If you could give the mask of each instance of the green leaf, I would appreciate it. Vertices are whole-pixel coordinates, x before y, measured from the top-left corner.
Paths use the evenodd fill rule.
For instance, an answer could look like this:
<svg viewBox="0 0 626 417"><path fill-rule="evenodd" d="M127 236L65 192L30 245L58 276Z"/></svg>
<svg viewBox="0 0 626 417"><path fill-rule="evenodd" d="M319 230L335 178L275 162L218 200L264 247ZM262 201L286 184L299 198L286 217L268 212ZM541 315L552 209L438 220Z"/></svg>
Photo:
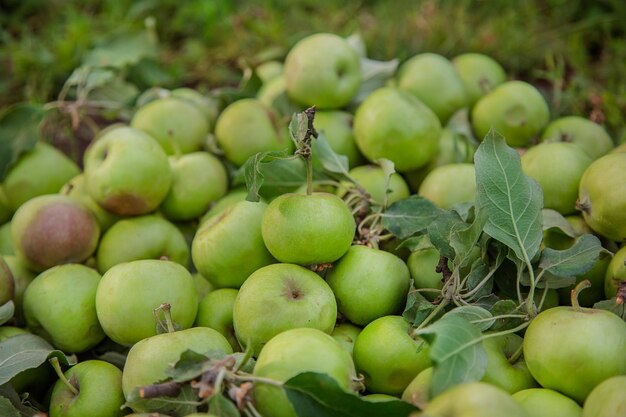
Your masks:
<svg viewBox="0 0 626 417"><path fill-rule="evenodd" d="M399 63L399 59L394 59L387 61L379 61L363 57L360 62L361 64L361 84L356 94L352 100L351 106L362 102L366 98L375 90L384 86L388 80L394 76L397 70Z"/></svg>
<svg viewBox="0 0 626 417"><path fill-rule="evenodd" d="M0 385L4 384L16 375L25 370L38 367L52 357L57 357L62 364L66 365L70 365L75 363L75 359L68 357L62 352L53 348L49 343L42 338L33 334L17 335L0 342Z"/></svg>
<svg viewBox="0 0 626 417"><path fill-rule="evenodd" d="M570 248L563 250L556 250L549 248L545 248L542 253L540 258L539 267L553 275L561 277L573 277L581 275L588 271L594 266L598 259L600 254L605 251L597 237L591 234L584 234L575 240L575 243Z"/></svg>
<svg viewBox="0 0 626 417"><path fill-rule="evenodd" d="M298 417L403 417L408 416L418 411L415 407L407 402L399 400L393 400L381 402L371 402L341 388L335 380L326 374L307 372L295 376L284 383L283 387L289 400L293 406Z"/></svg>
<svg viewBox="0 0 626 417"><path fill-rule="evenodd" d="M168 377L171 377L173 381L180 382L186 382L198 377L210 369L214 364L211 359L221 359L226 356L221 350L213 351L206 354L201 354L188 349L181 354L179 359L173 367L168 367L165 372Z"/></svg>
<svg viewBox="0 0 626 417"><path fill-rule="evenodd" d="M542 226L543 230L558 229L562 233L568 236L573 238L579 235L574 229L564 216L555 210L549 209L542 209Z"/></svg>
<svg viewBox="0 0 626 417"><path fill-rule="evenodd" d="M2 397L0 395L0 416L5 417L20 417L20 412L16 409L8 398Z"/></svg>
<svg viewBox="0 0 626 417"><path fill-rule="evenodd" d="M45 113L44 106L22 103L8 107L0 116L0 181L3 181L12 165L19 157L24 152L32 149L41 137L40 125L44 118Z"/></svg>
<svg viewBox="0 0 626 417"><path fill-rule="evenodd" d="M464 223L452 223L449 238L449 244L454 249L455 255L453 261L453 265L461 267L469 265L474 261L477 251L473 251L483 231L484 226L486 222L486 218L481 212L481 215L477 216L472 224L468 225Z"/></svg>
<svg viewBox="0 0 626 417"><path fill-rule="evenodd" d="M341 179L349 177L349 165L347 156L336 153L330 146L323 131L319 132L317 138L312 140L312 151L316 161L320 164L323 170L331 174L337 174L341 177Z"/></svg>
<svg viewBox="0 0 626 417"><path fill-rule="evenodd" d="M426 229L431 224L444 212L430 201L420 196L415 195L405 199L393 203L382 215L382 223L385 228L400 239L404 239Z"/></svg>
<svg viewBox="0 0 626 417"><path fill-rule="evenodd" d="M94 67L103 67L122 68L136 64L143 58L158 58L156 39L150 31L146 30L133 35L122 35L114 37L104 44L95 48L88 53L83 60L83 64Z"/></svg>
<svg viewBox="0 0 626 417"><path fill-rule="evenodd" d="M513 249L517 257L529 263L538 252L543 236L541 220L541 211L543 204L543 196L541 188L536 182L522 172L520 158L517 152L506 144L505 139L495 131L491 130L479 147L475 155L476 178L477 186L476 206L479 211L484 211L487 218L484 232Z"/></svg>
<svg viewBox="0 0 626 417"><path fill-rule="evenodd" d="M396 249L407 248L412 252L417 251L434 248L434 247L430 241L428 235L421 235L419 236L411 237L404 240L396 247Z"/></svg>
<svg viewBox="0 0 626 417"><path fill-rule="evenodd" d="M0 385L0 398L6 399L11 403L12 409L0 407L0 416L5 416L6 410L17 410L20 417L32 417L41 412L32 405L28 399L28 394L24 394L24 398L20 398L20 395L16 391L12 384L8 383ZM9 416L11 415L9 411Z"/></svg>
<svg viewBox="0 0 626 417"><path fill-rule="evenodd" d="M240 169L243 172L248 193L247 200L255 202L260 200L260 189L264 183L266 177L264 176L270 172L262 170L263 165L267 164L273 161L289 158L286 151L268 151L255 154L248 159Z"/></svg>
<svg viewBox="0 0 626 417"><path fill-rule="evenodd" d="M0 325L2 325L9 321L13 316L15 311L15 307L14 302L11 300L0 306Z"/></svg>
<svg viewBox="0 0 626 417"><path fill-rule="evenodd" d="M594 304L593 308L598 309L609 311L615 314L623 320L626 321L626 303L617 304L615 296L612 299L606 300L601 301Z"/></svg>
<svg viewBox="0 0 626 417"><path fill-rule="evenodd" d="M455 259L455 252L453 248L450 244L450 236L453 230L457 230L467 226L467 225L459 216L455 211L441 211L439 216L437 217L428 225L427 230L429 238L434 247L438 249L441 255L449 259Z"/></svg>
<svg viewBox="0 0 626 417"><path fill-rule="evenodd" d="M200 404L197 396L189 384L186 384L181 387L181 391L179 395L175 397L163 397L144 399L140 397L138 388L136 388L130 393L124 406L142 412L161 413L170 415L173 417L183 417L196 412Z"/></svg>
<svg viewBox="0 0 626 417"><path fill-rule="evenodd" d="M430 314L434 310L436 306L425 298L414 286L411 280L411 287L407 295L407 302L402 316L410 323L414 326L419 326Z"/></svg>
<svg viewBox="0 0 626 417"><path fill-rule="evenodd" d="M308 118L305 112L298 112L292 115L288 128L290 137L295 145L297 150L301 150L304 145L304 140L307 134L308 128Z"/></svg>
<svg viewBox="0 0 626 417"><path fill-rule="evenodd" d="M502 318L497 316L513 314L520 314L520 307L515 301L508 299L498 301L491 307L490 312L495 319L495 323L492 325L491 330L494 331L506 330L514 328L518 326L522 323L522 319L512 317Z"/></svg>
<svg viewBox="0 0 626 417"><path fill-rule="evenodd" d="M465 319L474 325L482 331L488 330L494 323L493 315L487 310L477 306L470 305L468 306L463 306L457 307L445 313L444 317L449 316L459 316Z"/></svg>
<svg viewBox="0 0 626 417"><path fill-rule="evenodd" d="M221 394L217 394L212 396L208 402L208 413L213 414L220 417L239 417L240 414L235 405L229 400Z"/></svg>
<svg viewBox="0 0 626 417"><path fill-rule="evenodd" d="M385 182L384 181L385 187L385 198L383 203L383 207L387 208L388 202L388 196L391 191L390 186L390 181L391 177L395 172L395 166L393 162L385 158L381 158L375 161L383 170Z"/></svg>
<svg viewBox="0 0 626 417"><path fill-rule="evenodd" d="M576 277L572 276L559 276L552 274L549 272L544 272L540 280L535 283L536 288L547 288L553 289L566 288L572 286L576 283ZM530 287L530 276L526 273L522 275L521 284L527 287Z"/></svg>
<svg viewBox="0 0 626 417"><path fill-rule="evenodd" d="M459 315L444 316L444 317L432 324L415 332L416 334L426 340L430 346L430 358L434 365L433 375L431 385L431 393L433 397L458 384L480 380L484 375L487 365L487 356L482 343L475 341L481 337L481 333L478 328Z"/></svg>

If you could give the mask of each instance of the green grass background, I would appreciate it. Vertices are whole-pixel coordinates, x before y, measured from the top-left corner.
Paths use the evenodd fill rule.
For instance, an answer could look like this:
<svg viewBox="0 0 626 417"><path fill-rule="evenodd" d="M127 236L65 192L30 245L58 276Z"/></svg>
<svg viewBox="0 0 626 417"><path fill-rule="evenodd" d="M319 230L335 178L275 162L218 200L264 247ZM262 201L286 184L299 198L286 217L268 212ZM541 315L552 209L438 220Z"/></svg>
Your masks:
<svg viewBox="0 0 626 417"><path fill-rule="evenodd" d="M524 1L414 0L306 0L294 1L282 0L248 1L224 0L4 0L0 6L0 107L23 101L44 103L55 100L72 71L84 62L90 51L117 40L122 44L148 27L157 40L156 54L124 70L124 76L140 90L156 85L166 87L189 86L205 91L223 85L238 85L244 66L253 66L267 59L281 59L297 40L313 32L327 31L346 36L358 32L365 38L370 58L384 60L398 58L402 61L420 52L436 52L450 58L467 51L486 53L500 62L511 77L530 81L542 89L550 101L552 118L568 114L591 117L604 123L616 142L625 142L626 86L626 3L622 0L528 0Z"/></svg>

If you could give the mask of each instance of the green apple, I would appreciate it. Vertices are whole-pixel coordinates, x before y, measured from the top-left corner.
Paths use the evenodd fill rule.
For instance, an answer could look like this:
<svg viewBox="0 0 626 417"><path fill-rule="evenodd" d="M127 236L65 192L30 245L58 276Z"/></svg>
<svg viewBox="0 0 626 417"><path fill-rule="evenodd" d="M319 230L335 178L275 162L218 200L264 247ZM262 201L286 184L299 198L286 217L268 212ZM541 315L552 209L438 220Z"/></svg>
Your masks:
<svg viewBox="0 0 626 417"><path fill-rule="evenodd" d="M67 264L51 268L36 277L28 286L25 291L23 301L23 307L27 325L33 332L41 335L47 339L56 347L66 352L73 353L79 353L91 349L101 341L105 336L97 318L95 302L96 293L101 277L96 271L83 265L75 264Z"/></svg>
<svg viewBox="0 0 626 417"><path fill-rule="evenodd" d="M435 168L425 177L420 186L418 192L419 195L428 199L440 207L447 210L460 203L474 203L476 192L476 177L474 164L468 163L455 163L453 164L448 164Z"/></svg>
<svg viewBox="0 0 626 417"><path fill-rule="evenodd" d="M134 344L128 353L123 371L122 384L124 396L128 397L134 389L165 380L167 376L166 371L168 367L174 365L180 358L181 354L188 350L201 354L206 354L212 351L220 351L226 354L232 354L232 348L226 339L216 330L206 327L196 327L169 333L163 333L146 338ZM135 409L135 411L150 411L146 410Z"/></svg>
<svg viewBox="0 0 626 417"><path fill-rule="evenodd" d="M277 108L276 104L279 100L286 99L287 103L291 104L290 100L287 97L287 90L286 77L282 74L262 84L257 93L256 98L262 103L269 107Z"/></svg>
<svg viewBox="0 0 626 417"><path fill-rule="evenodd" d="M248 191L244 188L236 188L232 189L226 194L213 203L210 209L201 217L200 222L201 227L207 220L220 213L227 208L231 206L240 201L245 201L248 194Z"/></svg>
<svg viewBox="0 0 626 417"><path fill-rule="evenodd" d="M626 398L623 393L626 392L626 375L610 377L597 386L588 396L583 406L582 417L615 417L625 415L626 411Z"/></svg>
<svg viewBox="0 0 626 417"><path fill-rule="evenodd" d="M102 277L96 293L96 309L99 321L106 335L118 344L129 346L145 338L158 334L153 311L163 304L169 304L171 308L171 316L175 326L182 329L191 327L195 319L198 306L198 296L192 276L184 267L172 261L160 260L137 260L116 265L107 271Z"/></svg>
<svg viewBox="0 0 626 417"><path fill-rule="evenodd" d="M25 324L25 321L23 311L23 301L24 293L29 284L33 281L36 276L36 274L29 270L25 262L14 255L5 255L3 258L10 270L13 278L14 286L14 295L13 299L15 307L15 312L14 317L17 324Z"/></svg>
<svg viewBox="0 0 626 417"><path fill-rule="evenodd" d="M471 112L471 119L476 136L480 141L484 138L490 129L494 129L505 137L507 143L514 147L524 147L542 130L549 120L549 110L547 102L538 90L532 85L522 81L509 81L500 85L483 97L476 103Z"/></svg>
<svg viewBox="0 0 626 417"><path fill-rule="evenodd" d="M228 288L222 288L209 292L200 302L194 325L196 327L208 327L216 330L222 334L228 341L234 351L242 351L235 334L233 322L233 312L235 301L239 290Z"/></svg>
<svg viewBox="0 0 626 417"><path fill-rule="evenodd" d="M149 102L137 110L130 123L131 127L143 131L155 139L166 153L170 155L178 153L187 153L200 150L205 142L209 131L209 122L206 116L198 107L187 100L172 97L168 97Z"/></svg>
<svg viewBox="0 0 626 417"><path fill-rule="evenodd" d="M11 213L17 210L22 204L36 196L55 193L69 180L80 173L80 169L74 161L52 146L43 142L37 142L34 148L22 154L8 172L3 184L4 193Z"/></svg>
<svg viewBox="0 0 626 417"><path fill-rule="evenodd" d="M440 255L438 250L433 247L429 247L416 250L411 253L407 260L407 265L416 289L430 289L441 290L443 286L443 278L442 274L436 271L438 265L440 260ZM421 294L429 300L432 301L440 295L440 291L422 291Z"/></svg>
<svg viewBox="0 0 626 417"><path fill-rule="evenodd" d="M355 141L353 127L353 114L343 111L326 111L320 110L315 113L314 125L318 132L323 132L332 150L339 154L344 155L348 158L349 167L354 167L363 163L363 158L359 151ZM315 152L312 157L315 158Z"/></svg>
<svg viewBox="0 0 626 417"><path fill-rule="evenodd" d="M172 182L170 190L160 206L160 211L168 218L174 221L181 221L194 219L204 214L208 209L211 203L225 195L228 189L228 174L224 166L218 158L207 152L193 152L182 156L169 158L172 175Z"/></svg>
<svg viewBox="0 0 626 417"><path fill-rule="evenodd" d="M360 59L358 53L345 39L331 33L318 33L303 38L291 48L285 59L284 66L284 72L287 83L287 91L291 99L304 106L315 106L320 109L338 109L347 105L358 91L361 81L361 74Z"/></svg>
<svg viewBox="0 0 626 417"><path fill-rule="evenodd" d="M187 266L190 255L188 246L184 236L177 227L170 222L156 215L146 215L118 220L102 237L96 255L96 263L98 269L102 274L117 264L142 259L166 259L178 263L183 266Z"/></svg>
<svg viewBox="0 0 626 417"><path fill-rule="evenodd" d="M298 328L285 331L275 336L266 343L258 357L254 370L254 376L284 382L297 375L304 372L312 372L323 373L334 379L340 387L347 391L352 390L352 383L356 376L354 364L349 354L331 337L320 330L309 328ZM254 396L258 411L265 417L296 417L296 413L283 390L279 387L259 382L255 383Z"/></svg>
<svg viewBox="0 0 626 417"><path fill-rule="evenodd" d="M97 246L100 235L100 228L94 215L77 200L68 196L51 194L35 197L23 204L16 212L11 223L12 240L16 254L25 261L30 269L40 272L53 266L66 263L81 263L93 254Z"/></svg>
<svg viewBox="0 0 626 417"><path fill-rule="evenodd" d="M9 205L8 199L4 191L2 184L0 182L0 226L6 223L12 218L13 211Z"/></svg>
<svg viewBox="0 0 626 417"><path fill-rule="evenodd" d="M8 302L13 300L15 296L15 281L11 270L7 263L1 255L0 258L0 306Z"/></svg>
<svg viewBox="0 0 626 417"><path fill-rule="evenodd" d="M463 83L454 66L446 57L433 53L421 53L414 56L402 64L398 70L397 81L398 88L413 95L434 111L443 125L458 110L468 105L468 97Z"/></svg>
<svg viewBox="0 0 626 417"><path fill-rule="evenodd" d="M314 193L310 195L291 193L287 193L276 198L267 206L262 221L262 237L267 248L274 257L282 262L306 265L334 262L346 253L350 247L356 230L356 225L352 214L342 199L335 195L327 193Z"/></svg>
<svg viewBox="0 0 626 417"><path fill-rule="evenodd" d="M611 376L626 374L626 322L609 311L577 307L557 307L541 312L532 320L525 333L523 347L526 364L532 375L542 387L556 390L582 403L590 392L600 383Z"/></svg>
<svg viewBox="0 0 626 417"><path fill-rule="evenodd" d="M607 299L609 299L616 296L620 285L624 285L623 282L626 281L626 245L619 249L610 261L606 269L604 283L604 293ZM584 294L585 290L581 293Z"/></svg>
<svg viewBox="0 0 626 417"><path fill-rule="evenodd" d="M613 141L604 128L600 125L588 119L578 116L565 116L557 119L551 122L544 130L540 138L541 142L563 142L576 144L593 160L597 159L612 150L614 146Z"/></svg>
<svg viewBox="0 0 626 417"><path fill-rule="evenodd" d="M362 396L362 399L367 401L374 402L384 402L389 401L398 400L398 397L385 394L369 394Z"/></svg>
<svg viewBox="0 0 626 417"><path fill-rule="evenodd" d="M85 187L84 174L81 173L73 178L62 187L59 193L65 195L69 196L78 200L89 210L90 210L97 220L101 230L103 233L117 221L120 218L114 214L109 212L103 208L97 203L91 197Z"/></svg>
<svg viewBox="0 0 626 417"><path fill-rule="evenodd" d="M417 374L405 389L402 394L401 399L410 403L421 409L425 408L428 403L431 399L430 390L434 367L428 367Z"/></svg>
<svg viewBox="0 0 626 417"><path fill-rule="evenodd" d="M59 380L53 385L50 401L50 408L49 413L50 417L113 417L126 415L121 408L125 401L122 389L122 371L110 363L99 360L89 360L79 363L67 370L64 374L66 381ZM72 386L71 390L68 384Z"/></svg>
<svg viewBox="0 0 626 417"><path fill-rule="evenodd" d="M428 344L420 338L414 338L409 334L410 325L402 316L385 316L375 320L367 325L358 336L354 346L353 355L356 368L359 373L363 374L366 387L369 392L393 395L400 395L419 372L431 366Z"/></svg>
<svg viewBox="0 0 626 417"><path fill-rule="evenodd" d="M497 387L483 382L474 382L457 385L435 397L424 409L424 416L435 417L529 417L521 406L505 391Z"/></svg>
<svg viewBox="0 0 626 417"><path fill-rule="evenodd" d="M582 211L585 222L597 233L613 241L621 242L626 240L626 153L610 153L595 160L585 171L580 180L577 208Z"/></svg>
<svg viewBox="0 0 626 417"><path fill-rule="evenodd" d="M360 151L368 160L374 162L382 157L391 160L398 171L405 172L419 168L427 164L437 154L438 142L441 132L441 124L435 113L420 101L409 93L389 87L384 87L376 90L367 97L356 110L354 121L355 140Z"/></svg>
<svg viewBox="0 0 626 417"><path fill-rule="evenodd" d="M293 144L288 136L286 126L274 110L256 99L249 99L238 100L226 107L217 119L215 131L216 139L226 158L235 165L240 166L244 164L248 158L260 152L288 150L293 149Z"/></svg>
<svg viewBox="0 0 626 417"><path fill-rule="evenodd" d="M219 101L216 97L207 96L193 89L192 88L176 88L170 92L171 96L177 99L189 102L195 106L204 115L208 122L209 123L209 131L214 124L220 111L219 106Z"/></svg>
<svg viewBox="0 0 626 417"><path fill-rule="evenodd" d="M623 144L619 145L611 150L610 153L622 153L626 152L626 143L621 143Z"/></svg>
<svg viewBox="0 0 626 417"><path fill-rule="evenodd" d="M264 244L261 230L263 217L267 207L266 203L258 202L240 201L205 222L199 229L192 242L192 256L194 264L199 272L214 286L220 288L239 288L253 272L264 266L274 263L274 259Z"/></svg>
<svg viewBox="0 0 626 417"><path fill-rule="evenodd" d="M494 337L483 340L483 346L487 355L487 367L484 375L481 381L486 382L505 390L511 394L524 389L533 388L538 385L530 373L523 358L519 357L515 357L522 348L523 342L523 337L512 333Z"/></svg>
<svg viewBox="0 0 626 417"><path fill-rule="evenodd" d="M256 66L255 70L257 74L261 80L264 84L284 74L284 65L282 62L275 60L271 60L262 63Z"/></svg>
<svg viewBox="0 0 626 417"><path fill-rule="evenodd" d="M582 413L582 408L572 399L554 390L543 388L529 388L517 392L513 394L513 398L519 403L526 412L528 416L535 417L552 417L556 416L565 417L581 417Z"/></svg>
<svg viewBox="0 0 626 417"><path fill-rule="evenodd" d="M211 283L199 273L196 272L192 275L196 288L198 296L198 302L200 303L207 294L215 289Z"/></svg>
<svg viewBox="0 0 626 417"><path fill-rule="evenodd" d="M331 334L331 335L340 345L345 350L352 355L353 351L354 344L358 335L362 329L348 322L344 322L336 325Z"/></svg>
<svg viewBox="0 0 626 417"><path fill-rule="evenodd" d="M443 128L438 145L438 150L435 156L431 159L429 163L420 168L404 173L404 176L411 190L417 192L421 183L428 173L439 166L456 163L469 163L473 162L473 156L475 149L465 137L452 131L450 128Z"/></svg>
<svg viewBox="0 0 626 417"><path fill-rule="evenodd" d="M233 312L233 321L237 339L243 347L250 347L254 356L258 356L261 349L271 338L285 330L302 327L314 328L330 334L334 328L337 314L337 306L334 294L326 282L315 273L301 266L290 264L274 264L263 267L251 274L241 287L235 301Z"/></svg>
<svg viewBox="0 0 626 417"><path fill-rule="evenodd" d="M326 280L335 295L339 312L352 323L360 326L364 326L376 319L384 316L401 313L405 305L410 282L410 275L407 265L399 258L391 253L361 245L351 247L326 275Z"/></svg>
<svg viewBox="0 0 626 417"><path fill-rule="evenodd" d="M507 77L505 71L501 65L492 58L486 55L478 53L464 53L453 58L452 61L457 73L463 84L468 100L467 104L471 107L483 96L499 85L505 82Z"/></svg>
<svg viewBox="0 0 626 417"><path fill-rule="evenodd" d="M15 253L13 246L11 234L11 221L0 226L0 255L14 255Z"/></svg>
<svg viewBox="0 0 626 417"><path fill-rule="evenodd" d="M528 149L521 157L521 164L523 172L538 182L543 191L544 208L554 209L564 215L573 214L576 210L575 206L578 195L578 190L581 176L593 160L578 146L572 143L555 142L553 143L542 143Z"/></svg>
<svg viewBox="0 0 626 417"><path fill-rule="evenodd" d="M395 202L409 197L410 191L406 182L399 174L394 173L390 176L388 184L386 184L386 175L382 167L374 165L362 165L352 168L349 172L350 176L362 187L369 193L371 198L378 204L382 205L385 200L385 194L387 194L387 204L390 205ZM353 186L350 182L342 182L342 186L338 190L339 195L345 195L347 188Z"/></svg>
<svg viewBox="0 0 626 417"><path fill-rule="evenodd" d="M157 141L143 131L129 127L114 127L92 142L84 154L84 164L85 186L91 197L106 210L121 216L129 216L149 213L158 207L169 191L172 179L172 175L167 156Z"/></svg>

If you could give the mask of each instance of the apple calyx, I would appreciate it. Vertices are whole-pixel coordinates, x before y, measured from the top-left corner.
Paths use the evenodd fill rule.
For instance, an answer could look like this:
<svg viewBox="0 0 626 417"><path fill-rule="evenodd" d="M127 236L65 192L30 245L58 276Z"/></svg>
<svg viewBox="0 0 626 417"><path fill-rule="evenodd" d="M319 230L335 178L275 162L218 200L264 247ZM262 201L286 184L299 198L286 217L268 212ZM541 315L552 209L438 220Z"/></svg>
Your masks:
<svg viewBox="0 0 626 417"><path fill-rule="evenodd" d="M580 198L576 200L575 207L578 210L588 215L591 213L591 209L592 209L590 201L586 198L580 199Z"/></svg>
<svg viewBox="0 0 626 417"><path fill-rule="evenodd" d="M626 297L626 280L623 280L619 282L616 297L616 304L620 305L625 303Z"/></svg>
<svg viewBox="0 0 626 417"><path fill-rule="evenodd" d="M575 288L571 290L571 305L574 310L579 312L583 312L584 310L580 305L578 301L578 297L581 291L587 288L591 287L591 283L587 278L575 286Z"/></svg>
<svg viewBox="0 0 626 417"><path fill-rule="evenodd" d="M49 359L49 362L53 368L58 377L67 387L75 396L79 396L79 391L78 382L73 378L69 381L61 369L59 361L57 357L53 357Z"/></svg>

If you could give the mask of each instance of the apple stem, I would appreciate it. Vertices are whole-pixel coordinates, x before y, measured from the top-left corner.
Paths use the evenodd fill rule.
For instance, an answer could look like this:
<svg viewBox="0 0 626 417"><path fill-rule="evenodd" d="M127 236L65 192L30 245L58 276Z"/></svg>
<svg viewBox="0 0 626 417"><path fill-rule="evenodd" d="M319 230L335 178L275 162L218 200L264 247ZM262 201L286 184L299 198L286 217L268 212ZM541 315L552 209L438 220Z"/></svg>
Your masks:
<svg viewBox="0 0 626 417"><path fill-rule="evenodd" d="M303 112L307 119L307 129L303 138L299 142L297 154L303 157L306 163L306 169L307 181L306 194L311 195L313 191L313 176L312 153L312 139L317 138L318 134L314 126L314 121L316 110L316 106L312 106Z"/></svg>
<svg viewBox="0 0 626 417"><path fill-rule="evenodd" d="M512 364L516 363L519 359L523 352L523 344L520 344L520 345L516 351L508 358L508 362L511 364Z"/></svg>
<svg viewBox="0 0 626 417"><path fill-rule="evenodd" d="M168 333L172 333L176 331L173 322L171 315L171 305L167 303L163 303L158 307L153 310L153 314L158 326L166 329ZM159 309L163 312L164 322L159 318L158 313Z"/></svg>
<svg viewBox="0 0 626 417"><path fill-rule="evenodd" d="M591 287L591 283L587 278L576 285L574 289L572 289L570 294L571 304L574 310L582 312L583 310L578 301L578 298L581 291L587 288Z"/></svg>
<svg viewBox="0 0 626 417"><path fill-rule="evenodd" d="M60 365L59 361L57 357L51 357L49 361L56 373L58 377L68 388L75 396L79 396L79 391L66 377L62 371Z"/></svg>

